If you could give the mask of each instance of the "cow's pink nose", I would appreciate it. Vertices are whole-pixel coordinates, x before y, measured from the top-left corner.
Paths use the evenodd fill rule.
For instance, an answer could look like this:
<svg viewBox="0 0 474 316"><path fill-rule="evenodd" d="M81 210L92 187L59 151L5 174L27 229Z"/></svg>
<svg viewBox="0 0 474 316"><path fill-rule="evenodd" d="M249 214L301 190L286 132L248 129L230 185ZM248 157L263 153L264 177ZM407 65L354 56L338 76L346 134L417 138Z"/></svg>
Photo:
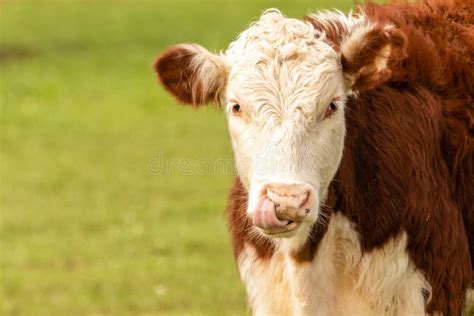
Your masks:
<svg viewBox="0 0 474 316"><path fill-rule="evenodd" d="M313 201L310 185L290 184L268 184L262 191L262 195L256 207L253 220L255 226L266 229L280 229L294 222L301 222L310 211Z"/></svg>
<svg viewBox="0 0 474 316"><path fill-rule="evenodd" d="M312 202L311 189L309 185L297 184L281 184L269 184L267 187L267 198L275 204L275 210L276 216L280 219L286 219L292 221L298 221L303 219L309 212Z"/></svg>
<svg viewBox="0 0 474 316"><path fill-rule="evenodd" d="M277 217L283 218L278 215L283 212L290 213L299 211L307 209L310 207L310 193L311 191L309 187L305 185L295 184L271 184L267 186L266 194L268 198L275 203ZM306 215L306 210L303 214Z"/></svg>

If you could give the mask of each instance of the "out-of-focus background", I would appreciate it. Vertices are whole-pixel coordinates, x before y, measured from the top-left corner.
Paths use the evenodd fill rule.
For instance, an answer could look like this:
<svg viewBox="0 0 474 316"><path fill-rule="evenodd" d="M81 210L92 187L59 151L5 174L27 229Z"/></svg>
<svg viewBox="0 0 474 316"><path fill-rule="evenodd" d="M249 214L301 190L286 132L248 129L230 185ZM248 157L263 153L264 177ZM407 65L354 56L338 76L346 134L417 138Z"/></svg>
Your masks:
<svg viewBox="0 0 474 316"><path fill-rule="evenodd" d="M301 17L310 10L335 7L344 10L351 8L351 0L272 1L268 0L229 1L129 0L112 1L0 0L0 129L1 287L0 315L241 315L246 313L246 297L233 262L224 213L227 194L232 182L232 173L206 164L232 158L223 112L213 106L196 111L177 105L157 84L152 68L153 59L168 45L183 42L197 42L214 51L226 48L229 42L266 8L276 7L293 17ZM178 161L186 161L188 165L179 165Z"/></svg>

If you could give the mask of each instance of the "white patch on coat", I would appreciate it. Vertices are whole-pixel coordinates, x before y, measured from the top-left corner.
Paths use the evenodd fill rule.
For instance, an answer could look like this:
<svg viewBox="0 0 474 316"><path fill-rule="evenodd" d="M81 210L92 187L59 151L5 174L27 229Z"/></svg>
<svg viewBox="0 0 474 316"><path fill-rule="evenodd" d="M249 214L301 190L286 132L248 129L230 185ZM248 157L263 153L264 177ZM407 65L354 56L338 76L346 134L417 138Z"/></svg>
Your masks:
<svg viewBox="0 0 474 316"><path fill-rule="evenodd" d="M285 256L281 253L275 253L271 260L258 260L254 249L249 246L245 246L238 259L238 266L241 277L246 287L249 305L254 315L292 315L293 311L288 280L286 273L285 262Z"/></svg>
<svg viewBox="0 0 474 316"><path fill-rule="evenodd" d="M333 214L327 232L320 243L318 252L312 262L298 263L291 257L287 247L278 244L276 252L271 259L263 260L257 258L254 249L247 244L238 259L238 264L241 276L246 286L250 305L255 315L389 315L425 315L425 300L422 292L430 293L431 289L423 274L413 264L406 251L407 237L405 232L387 242L384 246L371 252L362 254L357 234L351 223L341 214Z"/></svg>

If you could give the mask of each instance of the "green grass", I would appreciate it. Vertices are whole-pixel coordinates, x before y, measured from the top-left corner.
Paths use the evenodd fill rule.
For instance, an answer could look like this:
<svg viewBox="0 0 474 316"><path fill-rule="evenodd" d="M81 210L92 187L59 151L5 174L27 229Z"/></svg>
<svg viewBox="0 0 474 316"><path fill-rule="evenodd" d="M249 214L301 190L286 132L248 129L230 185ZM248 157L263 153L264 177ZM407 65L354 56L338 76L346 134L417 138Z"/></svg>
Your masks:
<svg viewBox="0 0 474 316"><path fill-rule="evenodd" d="M146 166L162 152L164 159L211 160L232 157L223 114L215 107L194 111L176 105L157 84L150 66L156 55L171 43L197 41L212 50L222 49L266 7L279 7L291 16L300 17L310 9L324 7L323 2L305 1L0 1L0 24L1 154L0 159L1 185L0 196L1 218L1 288L0 315L240 315L246 313L246 297L233 262L223 209L232 178L230 174L186 175L173 168L169 174L155 175ZM350 1L326 1L329 7L349 8Z"/></svg>

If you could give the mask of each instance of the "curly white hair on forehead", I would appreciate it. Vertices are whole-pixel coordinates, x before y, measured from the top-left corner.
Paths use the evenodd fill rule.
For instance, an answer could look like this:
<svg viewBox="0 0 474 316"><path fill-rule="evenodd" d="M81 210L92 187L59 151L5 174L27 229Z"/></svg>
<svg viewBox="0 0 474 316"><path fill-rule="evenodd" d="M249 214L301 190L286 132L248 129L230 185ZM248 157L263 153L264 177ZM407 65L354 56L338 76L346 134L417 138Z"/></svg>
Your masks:
<svg viewBox="0 0 474 316"><path fill-rule="evenodd" d="M300 20L285 17L278 9L269 9L262 14L259 20L251 24L249 28L240 34L236 40L232 43L224 54L231 63L235 63L241 61L251 59L255 62L264 62L275 58L280 60L297 59L307 53L309 47L315 45L318 38L323 34L316 30L310 23Z"/></svg>

